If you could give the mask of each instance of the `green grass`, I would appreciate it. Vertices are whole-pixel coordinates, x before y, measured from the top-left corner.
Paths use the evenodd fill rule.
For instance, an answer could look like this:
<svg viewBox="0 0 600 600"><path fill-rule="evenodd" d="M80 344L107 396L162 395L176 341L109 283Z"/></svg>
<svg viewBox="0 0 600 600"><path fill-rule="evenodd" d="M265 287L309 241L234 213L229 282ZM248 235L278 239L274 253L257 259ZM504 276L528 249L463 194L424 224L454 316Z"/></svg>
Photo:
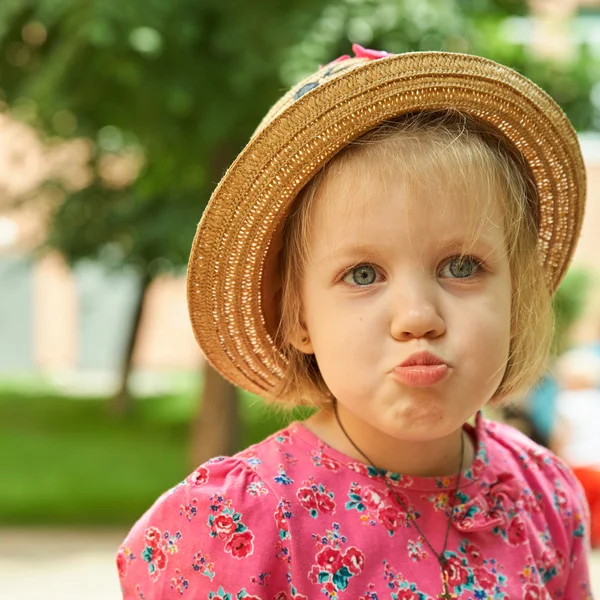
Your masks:
<svg viewBox="0 0 600 600"><path fill-rule="evenodd" d="M106 411L107 400L103 398L72 398L39 391L20 391L0 388L0 525L65 525L98 526L131 525L160 494L186 476L190 470L189 459L189 423L198 401L196 394L147 398L137 401L135 414L125 420L117 420ZM259 400L244 395L241 404L242 429L238 445L242 448L263 438L283 425L287 419L270 411Z"/></svg>

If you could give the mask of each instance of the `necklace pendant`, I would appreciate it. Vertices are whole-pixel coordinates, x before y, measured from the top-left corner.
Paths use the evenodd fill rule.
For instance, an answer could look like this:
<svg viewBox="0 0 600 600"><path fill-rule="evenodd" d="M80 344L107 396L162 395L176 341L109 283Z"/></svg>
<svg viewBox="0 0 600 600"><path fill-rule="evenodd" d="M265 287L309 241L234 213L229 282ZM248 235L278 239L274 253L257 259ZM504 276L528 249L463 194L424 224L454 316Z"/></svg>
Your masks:
<svg viewBox="0 0 600 600"><path fill-rule="evenodd" d="M448 577L446 571L442 568L442 576L443 592L436 597L441 600L451 600L459 598L456 594L452 593L448 590Z"/></svg>

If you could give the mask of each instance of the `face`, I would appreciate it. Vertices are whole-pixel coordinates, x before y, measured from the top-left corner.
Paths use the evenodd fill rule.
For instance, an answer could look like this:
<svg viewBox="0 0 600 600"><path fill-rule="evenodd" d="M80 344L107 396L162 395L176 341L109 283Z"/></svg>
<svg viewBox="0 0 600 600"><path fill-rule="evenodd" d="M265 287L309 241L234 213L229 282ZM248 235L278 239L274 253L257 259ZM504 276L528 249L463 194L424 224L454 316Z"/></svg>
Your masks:
<svg viewBox="0 0 600 600"><path fill-rule="evenodd" d="M468 187L450 184L441 174L431 173L425 186L407 185L399 171L392 169L382 172L375 164L354 162L321 187L313 212L310 248L302 285L302 324L311 341L301 349L315 355L323 378L338 402L358 419L393 438L420 441L444 437L457 429L491 398L501 382L508 356L510 335L511 283L499 199L481 196L485 187L472 180ZM431 353L447 366L397 369L404 361L422 351Z"/></svg>

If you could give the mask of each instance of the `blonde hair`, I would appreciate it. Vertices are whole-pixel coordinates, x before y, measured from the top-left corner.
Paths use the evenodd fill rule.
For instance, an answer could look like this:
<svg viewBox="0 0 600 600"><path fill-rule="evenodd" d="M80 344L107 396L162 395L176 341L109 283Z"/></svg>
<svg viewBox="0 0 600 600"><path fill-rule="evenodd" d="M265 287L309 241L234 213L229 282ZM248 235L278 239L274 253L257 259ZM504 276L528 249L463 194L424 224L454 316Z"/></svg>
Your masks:
<svg viewBox="0 0 600 600"><path fill-rule="evenodd" d="M298 196L285 222L283 233L281 316L277 338L278 345L286 359L282 367L285 377L274 393L274 400L289 405L324 406L330 402L331 395L321 375L315 356L303 353L289 342L298 335L302 305L301 290L304 268L309 252L312 216L320 191L331 178L342 175L353 160L368 160L384 169L400 168L409 185L420 186L426 185L419 176L434 165L437 172L452 174L448 179L466 187L470 177L476 174L478 183L483 180L484 196L495 200L502 199L506 250L511 274L512 288L510 348L504 376L493 398L499 399L521 393L533 385L544 372L552 338L553 318L551 298L538 251L537 210L537 196L525 163L520 153L510 147L495 130L467 115L452 110L411 114L394 121L384 123L361 137L335 156L309 183ZM482 225L484 209L472 215ZM472 222L472 242L477 239L476 223Z"/></svg>

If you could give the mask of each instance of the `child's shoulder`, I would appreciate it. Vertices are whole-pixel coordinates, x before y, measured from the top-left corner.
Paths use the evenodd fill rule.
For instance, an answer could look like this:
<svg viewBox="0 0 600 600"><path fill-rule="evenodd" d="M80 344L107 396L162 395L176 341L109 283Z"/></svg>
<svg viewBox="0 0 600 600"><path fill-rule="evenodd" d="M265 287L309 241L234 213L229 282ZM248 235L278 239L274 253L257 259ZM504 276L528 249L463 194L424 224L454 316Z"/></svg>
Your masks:
<svg viewBox="0 0 600 600"><path fill-rule="evenodd" d="M561 489L567 498L576 503L582 501L584 495L581 486L568 465L560 458L548 449L538 444L510 425L499 422L486 420L484 424L489 454L494 456L495 469L510 472L523 482L527 482L531 488L546 495L561 496Z"/></svg>
<svg viewBox="0 0 600 600"><path fill-rule="evenodd" d="M535 442L513 426L498 421L484 420L487 442L491 452L495 453L500 460L511 464L521 470L528 470L535 466L544 472L551 471L555 469L570 471L569 467L551 451Z"/></svg>
<svg viewBox="0 0 600 600"><path fill-rule="evenodd" d="M271 564L263 564L271 555L273 548L287 531L286 513L277 481L266 475L277 472L277 466L283 459L278 450L294 437L288 427L234 456L220 456L207 461L198 467L182 481L160 496L135 524L120 548L117 559L125 598L137 597L139 584L150 585L160 577L172 583L185 579L184 574L202 573L212 581L217 571L221 582L242 581L247 582L250 576L269 571L275 586L286 585L284 569L274 570ZM207 580L199 584L203 591L212 586ZM231 558L246 559L241 568ZM160 589L155 586L146 589L158 594ZM159 598L150 594L147 598Z"/></svg>
<svg viewBox="0 0 600 600"><path fill-rule="evenodd" d="M497 421L488 420L486 419L484 423L488 444L496 451L503 455L509 455L519 458L525 468L532 463L543 465L555 465L560 468L567 465L548 449L535 442L513 426Z"/></svg>
<svg viewBox="0 0 600 600"><path fill-rule="evenodd" d="M277 498L274 489L273 481L279 471L283 470L284 457L282 448L289 447L293 444L295 424L292 424L261 441L231 456L218 456L210 459L200 465L184 479L162 494L155 502L148 512L153 514L155 519L175 513L185 513L191 519L198 512L197 507L202 505L215 507L220 504L234 506L252 506L257 498L263 504L271 497L276 504Z"/></svg>

